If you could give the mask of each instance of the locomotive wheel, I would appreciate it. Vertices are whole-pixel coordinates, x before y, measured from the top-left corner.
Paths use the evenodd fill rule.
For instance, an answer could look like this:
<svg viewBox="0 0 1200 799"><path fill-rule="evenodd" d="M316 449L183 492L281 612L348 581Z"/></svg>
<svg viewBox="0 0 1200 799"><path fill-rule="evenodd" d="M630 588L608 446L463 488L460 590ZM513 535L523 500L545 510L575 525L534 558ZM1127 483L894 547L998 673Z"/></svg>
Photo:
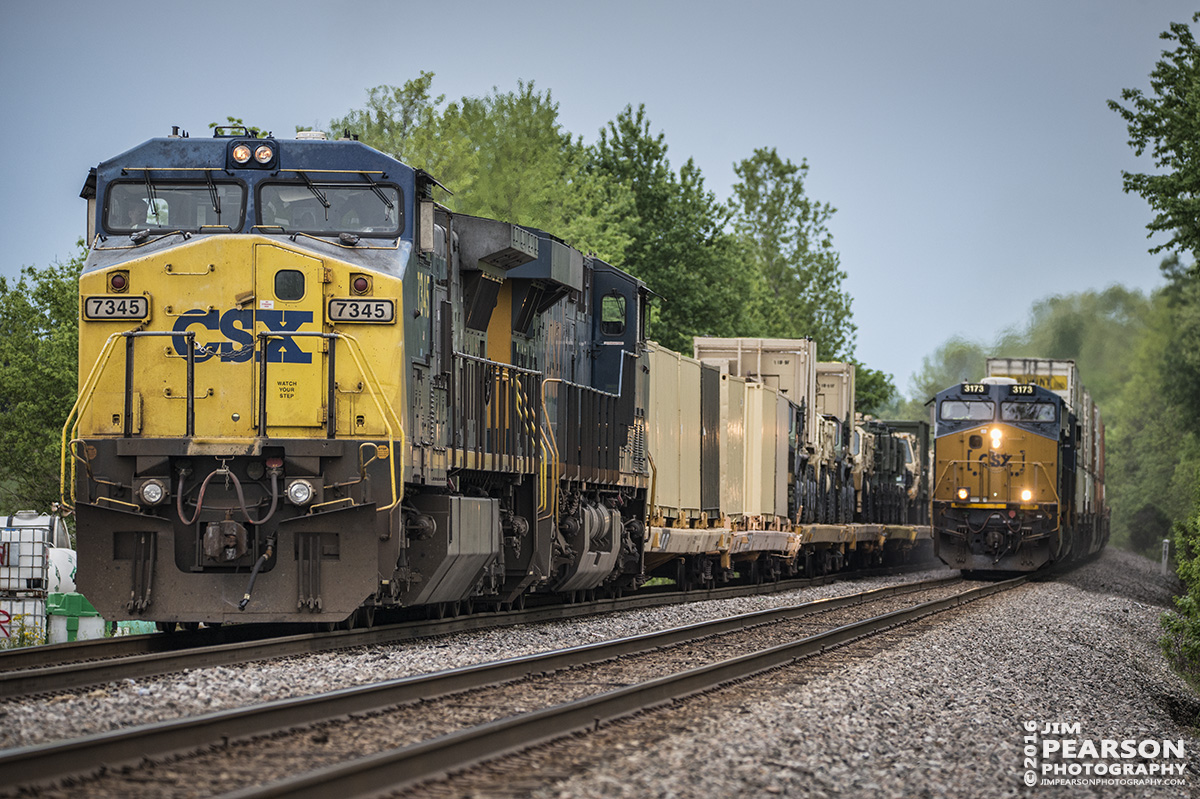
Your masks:
<svg viewBox="0 0 1200 799"><path fill-rule="evenodd" d="M182 622L180 625L183 630L190 632L194 632L199 630L200 626L200 622Z"/></svg>

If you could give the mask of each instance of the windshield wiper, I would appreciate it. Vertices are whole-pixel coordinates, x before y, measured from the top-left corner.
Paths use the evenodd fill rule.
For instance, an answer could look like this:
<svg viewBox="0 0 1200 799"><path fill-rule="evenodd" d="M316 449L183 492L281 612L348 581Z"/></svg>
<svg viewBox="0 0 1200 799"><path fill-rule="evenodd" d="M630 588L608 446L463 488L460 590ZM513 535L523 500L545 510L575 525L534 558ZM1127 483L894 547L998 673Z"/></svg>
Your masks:
<svg viewBox="0 0 1200 799"><path fill-rule="evenodd" d="M220 202L218 192L212 176L212 170L206 170L205 172L211 200L214 212L219 220L221 215Z"/></svg>
<svg viewBox="0 0 1200 799"><path fill-rule="evenodd" d="M147 194L149 211L153 213L155 226L161 225L158 209L157 200L152 182L150 177L151 173L148 168L144 173L144 177Z"/></svg>
<svg viewBox="0 0 1200 799"><path fill-rule="evenodd" d="M372 179L370 175L364 172L360 172L361 176L367 181L375 195L385 204L389 211L394 210L394 205L382 191L376 182Z"/></svg>
<svg viewBox="0 0 1200 799"><path fill-rule="evenodd" d="M327 211L331 207L329 202L321 191L320 191L304 171L298 172L305 182L308 188L324 207Z"/></svg>

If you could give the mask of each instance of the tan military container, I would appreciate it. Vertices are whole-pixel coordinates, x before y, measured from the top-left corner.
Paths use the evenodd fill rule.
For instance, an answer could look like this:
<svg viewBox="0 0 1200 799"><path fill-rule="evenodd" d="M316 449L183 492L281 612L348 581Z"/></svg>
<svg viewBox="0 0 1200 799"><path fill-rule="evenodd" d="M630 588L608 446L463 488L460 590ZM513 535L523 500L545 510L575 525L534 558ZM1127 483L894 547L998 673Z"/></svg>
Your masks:
<svg viewBox="0 0 1200 799"><path fill-rule="evenodd" d="M720 418L720 450L722 454L720 467L721 495L721 510L727 517L736 518L745 513L746 445L746 379L723 373L721 377Z"/></svg>
<svg viewBox="0 0 1200 799"><path fill-rule="evenodd" d="M817 362L817 393L816 404L818 413L836 417L840 421L853 421L855 411L854 401L855 393L855 365L843 362Z"/></svg>
<svg viewBox="0 0 1200 799"><path fill-rule="evenodd" d="M805 409L805 446L815 448L817 433L817 345L812 339L776 339L695 337L694 342L694 356L702 362L717 365L730 374L766 385Z"/></svg>
<svg viewBox="0 0 1200 799"><path fill-rule="evenodd" d="M778 446L777 441L780 437L786 442L786 428L779 434L779 403L781 398L778 391L761 383L747 382L745 388L745 500L744 513L748 516L759 516L768 518L776 515L778 482L777 476ZM786 484L783 497L786 504Z"/></svg>
<svg viewBox="0 0 1200 799"><path fill-rule="evenodd" d="M699 515L701 478L700 463L700 363L651 342L648 346L650 375L650 391L647 419L649 454L653 461L652 486L654 504L664 517L692 519Z"/></svg>

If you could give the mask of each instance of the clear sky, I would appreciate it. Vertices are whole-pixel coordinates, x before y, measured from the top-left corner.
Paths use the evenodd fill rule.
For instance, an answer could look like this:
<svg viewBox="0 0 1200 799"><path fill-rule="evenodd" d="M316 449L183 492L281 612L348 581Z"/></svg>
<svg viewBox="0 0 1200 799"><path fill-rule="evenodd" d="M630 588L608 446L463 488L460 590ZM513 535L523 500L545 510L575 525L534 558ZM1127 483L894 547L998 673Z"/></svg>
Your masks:
<svg viewBox="0 0 1200 799"><path fill-rule="evenodd" d="M450 98L516 89L518 79L552 91L564 128L588 141L627 104L645 104L654 131L664 131L673 167L693 156L712 190L725 199L735 180L732 165L762 145L809 165L808 195L838 208L830 225L852 297L859 359L893 374L902 390L925 356L954 333L990 342L998 330L1022 323L1034 300L1117 283L1147 290L1159 285L1158 256L1148 255L1145 225L1152 215L1142 198L1121 192L1121 169L1149 171L1151 163L1134 159L1123 122L1105 106L1126 87L1143 88L1166 43L1157 38L1171 21L1188 21L1196 8L1175 0L923 0L591 2L412 2L291 0L283 3L0 0L0 106L8 114L0 133L4 169L0 187L0 276L69 258L85 230L86 204L78 196L90 167L178 124L196 136L230 115L289 137L299 124L325 128L329 120L364 105L368 87L402 84L423 70L435 72L434 91Z"/></svg>

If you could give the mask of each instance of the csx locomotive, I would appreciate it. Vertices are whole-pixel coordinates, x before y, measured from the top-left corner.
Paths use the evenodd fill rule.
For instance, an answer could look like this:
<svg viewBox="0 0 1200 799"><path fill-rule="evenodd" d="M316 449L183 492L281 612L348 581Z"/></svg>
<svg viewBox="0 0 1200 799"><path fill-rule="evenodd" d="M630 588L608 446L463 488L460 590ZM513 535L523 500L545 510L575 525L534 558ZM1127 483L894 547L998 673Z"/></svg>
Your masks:
<svg viewBox="0 0 1200 799"><path fill-rule="evenodd" d="M913 528L803 528L816 497L805 477L815 460L803 425L813 398L792 397L692 359L673 384L686 406L661 412L645 335L649 291L638 279L539 230L450 212L434 200L435 179L355 140L257 138L245 129L219 129L213 138L155 138L98 165L85 183L91 248L80 282L80 392L63 434L64 504L77 514L80 589L106 618L146 618L163 623L277 622L370 623L376 608L423 607L438 615L478 604L506 608L535 592L576 600L636 587L654 572L687 582L841 566L863 553L910 548L921 536ZM770 484L770 496L670 493L725 474L728 486L752 478ZM750 430L741 409L720 406L722 383L753 385L761 417ZM738 461L752 446L759 461L752 474Z"/></svg>
<svg viewBox="0 0 1200 799"><path fill-rule="evenodd" d="M967 572L1027 572L1095 554L1107 543L1109 513L1104 501L1104 430L1100 415L1088 393L1080 387L1074 362L1043 359L988 359L989 377L978 383L965 383L942 390L934 399L934 481L932 504L935 550L944 563Z"/></svg>

